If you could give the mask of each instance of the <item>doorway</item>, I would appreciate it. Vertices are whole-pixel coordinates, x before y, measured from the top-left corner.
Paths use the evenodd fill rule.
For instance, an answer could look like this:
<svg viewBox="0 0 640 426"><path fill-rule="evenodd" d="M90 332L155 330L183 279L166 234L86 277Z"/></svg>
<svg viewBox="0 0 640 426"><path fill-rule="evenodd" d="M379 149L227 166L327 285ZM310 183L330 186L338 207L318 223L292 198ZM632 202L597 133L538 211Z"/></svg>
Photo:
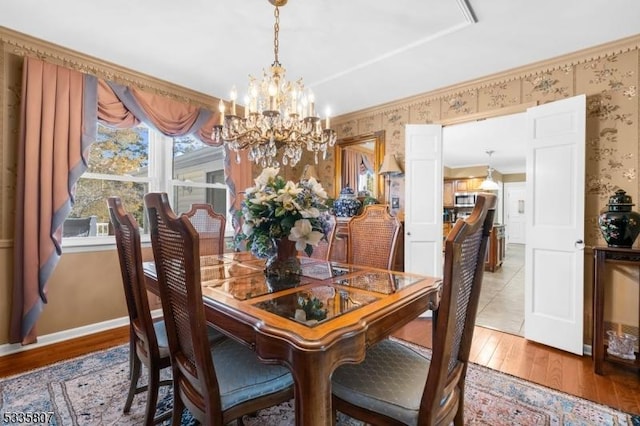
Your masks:
<svg viewBox="0 0 640 426"><path fill-rule="evenodd" d="M525 207L525 182L510 182L504 184L504 189L505 199L504 203L505 217L505 228L507 244L515 243L516 244L525 244L525 230L526 226Z"/></svg>
<svg viewBox="0 0 640 426"><path fill-rule="evenodd" d="M505 183L498 193L498 209L495 220L496 224L505 224L505 232L507 240L505 257L502 266L493 272L485 271L476 320L477 325L520 336L524 336L524 271L525 257L524 232L525 226L523 210L521 214L511 214L511 200L514 199L516 213L525 205L518 200L524 200L525 190L526 153L525 114L519 113L477 121L451 125L443 127L443 164L445 168L445 177L455 178L472 177L479 182L486 176L489 158L486 151L493 150L491 167L498 173L498 181L511 180L516 182ZM516 224L510 223L512 218Z"/></svg>
<svg viewBox="0 0 640 426"><path fill-rule="evenodd" d="M580 355L584 354L584 218L586 95L578 95L573 97L528 108L525 115L525 126L526 200L528 212L526 218L524 301L525 323L524 334L526 339ZM429 264L430 271L436 271L442 260L443 208L443 176L446 169L443 153L447 144L443 142L444 124L406 125L405 130L405 151L407 158L405 190L406 209L405 222L405 253L417 251L411 255ZM433 230L428 239L412 248L417 206L430 213L423 214L425 229ZM414 163L409 147L413 147L418 154L424 154L423 165L431 170L430 179L422 180L413 175ZM431 189L431 197L424 197L425 188ZM415 199L421 201L415 206L408 201ZM497 167L494 156L492 168Z"/></svg>
<svg viewBox="0 0 640 426"><path fill-rule="evenodd" d="M485 271L483 279L476 320L476 325L524 337L524 325L525 321L524 314L525 244L508 243L506 247L506 254L502 266L494 272Z"/></svg>

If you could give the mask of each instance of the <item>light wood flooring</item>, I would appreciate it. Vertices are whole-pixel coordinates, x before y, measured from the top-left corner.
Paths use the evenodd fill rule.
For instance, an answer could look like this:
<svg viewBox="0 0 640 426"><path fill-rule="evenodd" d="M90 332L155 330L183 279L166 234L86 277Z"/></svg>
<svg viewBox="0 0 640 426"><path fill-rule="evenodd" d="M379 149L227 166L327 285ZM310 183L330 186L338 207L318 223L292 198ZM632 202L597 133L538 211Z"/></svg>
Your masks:
<svg viewBox="0 0 640 426"><path fill-rule="evenodd" d="M506 253L502 267L498 268L495 272L485 271L483 275L483 279L476 321L477 325L521 336L524 335L524 252L525 246L521 244L507 244Z"/></svg>
<svg viewBox="0 0 640 426"><path fill-rule="evenodd" d="M472 362L577 396L600 403L631 413L640 414L640 373L636 371L605 363L604 375L600 376L594 373L591 358L586 356L581 357L528 341L521 337L477 326L474 335L470 358ZM128 326L46 347L0 357L0 377L16 374L66 359L128 342ZM431 347L431 322L427 319L417 319L393 334L398 337L426 347Z"/></svg>
<svg viewBox="0 0 640 426"><path fill-rule="evenodd" d="M590 356L579 356L526 340L522 337L482 327L476 326L474 333L470 355L470 361L523 379L615 408L629 413L640 414L640 372L613 364L605 363L602 376L593 373L593 362ZM395 336L427 347L431 346L431 322L426 320L417 320L410 323L394 335Z"/></svg>

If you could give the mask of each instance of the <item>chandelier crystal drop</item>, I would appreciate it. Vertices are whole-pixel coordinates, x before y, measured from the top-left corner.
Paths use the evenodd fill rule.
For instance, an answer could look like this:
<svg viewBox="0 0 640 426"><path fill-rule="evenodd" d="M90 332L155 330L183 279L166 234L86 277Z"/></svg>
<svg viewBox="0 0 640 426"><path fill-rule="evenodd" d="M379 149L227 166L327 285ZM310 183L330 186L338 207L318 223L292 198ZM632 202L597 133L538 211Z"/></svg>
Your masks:
<svg viewBox="0 0 640 426"><path fill-rule="evenodd" d="M319 152L325 160L327 148L333 146L336 141L336 132L330 128L329 111L324 121L316 113L314 93L310 90L306 90L301 78L293 83L285 79L285 70L278 60L279 7L286 4L288 0L267 0L275 6L274 43L274 61L269 71L264 70L261 81L250 75L247 93L245 101L243 118L236 114L237 89L233 86L230 96L230 111L227 111L224 101L220 100L219 107L221 122L213 128L212 139L217 143L226 143L229 149L236 152L236 162L240 162L240 151L247 150L249 160L264 167L279 167L280 163L293 166L299 162L305 149L314 153L317 165ZM279 162L278 151L282 154Z"/></svg>

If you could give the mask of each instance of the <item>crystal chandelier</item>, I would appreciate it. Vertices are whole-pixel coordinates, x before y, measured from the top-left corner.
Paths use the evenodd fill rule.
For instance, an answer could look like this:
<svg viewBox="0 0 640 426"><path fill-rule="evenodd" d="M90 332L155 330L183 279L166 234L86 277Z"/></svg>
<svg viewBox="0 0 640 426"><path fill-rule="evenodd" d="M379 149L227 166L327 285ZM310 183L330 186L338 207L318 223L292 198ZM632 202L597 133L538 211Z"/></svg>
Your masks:
<svg viewBox="0 0 640 426"><path fill-rule="evenodd" d="M282 165L296 165L300 160L304 149L315 153L315 163L318 164L318 152L325 160L327 148L335 144L336 134L330 127L329 112L323 124L315 109L315 99L311 90L306 91L301 78L295 82L288 82L285 77L285 70L278 59L279 7L286 4L288 0L268 0L275 7L274 42L274 60L269 73L264 69L261 82L250 75L247 96L245 97L244 118L236 114L237 90L233 86L230 96L231 107L229 113L225 115L226 107L224 101L220 100L219 106L221 122L213 128L212 139L217 143L225 142L231 150L236 151L236 162L240 161L239 152L246 149L250 160L264 167L278 167L280 163L277 158L278 152L282 152L281 161Z"/></svg>

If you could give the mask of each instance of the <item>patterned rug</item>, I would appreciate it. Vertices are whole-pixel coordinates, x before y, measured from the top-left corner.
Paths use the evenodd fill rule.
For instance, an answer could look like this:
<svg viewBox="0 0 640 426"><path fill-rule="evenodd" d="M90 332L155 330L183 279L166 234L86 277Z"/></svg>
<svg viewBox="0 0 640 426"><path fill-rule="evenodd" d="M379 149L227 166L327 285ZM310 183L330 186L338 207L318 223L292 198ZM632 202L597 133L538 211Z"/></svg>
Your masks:
<svg viewBox="0 0 640 426"><path fill-rule="evenodd" d="M71 425L137 425L143 422L145 396L141 395L135 397L131 413L124 415L122 409L128 388L128 344L0 380L0 412L3 416L13 413L44 413L51 420L31 422L30 424ZM544 387L474 364L469 365L465 399L465 416L468 425L640 425L640 417L627 414L614 409ZM246 425L261 426L290 425L294 423L293 401L272 408L260 411L256 417L247 417L243 419ZM168 408L171 404L171 396L164 386L159 398L161 406ZM20 424L29 423L16 417L0 419L0 424ZM340 416L338 424L345 426L362 424L344 416ZM186 412L182 424L186 426L195 423Z"/></svg>

